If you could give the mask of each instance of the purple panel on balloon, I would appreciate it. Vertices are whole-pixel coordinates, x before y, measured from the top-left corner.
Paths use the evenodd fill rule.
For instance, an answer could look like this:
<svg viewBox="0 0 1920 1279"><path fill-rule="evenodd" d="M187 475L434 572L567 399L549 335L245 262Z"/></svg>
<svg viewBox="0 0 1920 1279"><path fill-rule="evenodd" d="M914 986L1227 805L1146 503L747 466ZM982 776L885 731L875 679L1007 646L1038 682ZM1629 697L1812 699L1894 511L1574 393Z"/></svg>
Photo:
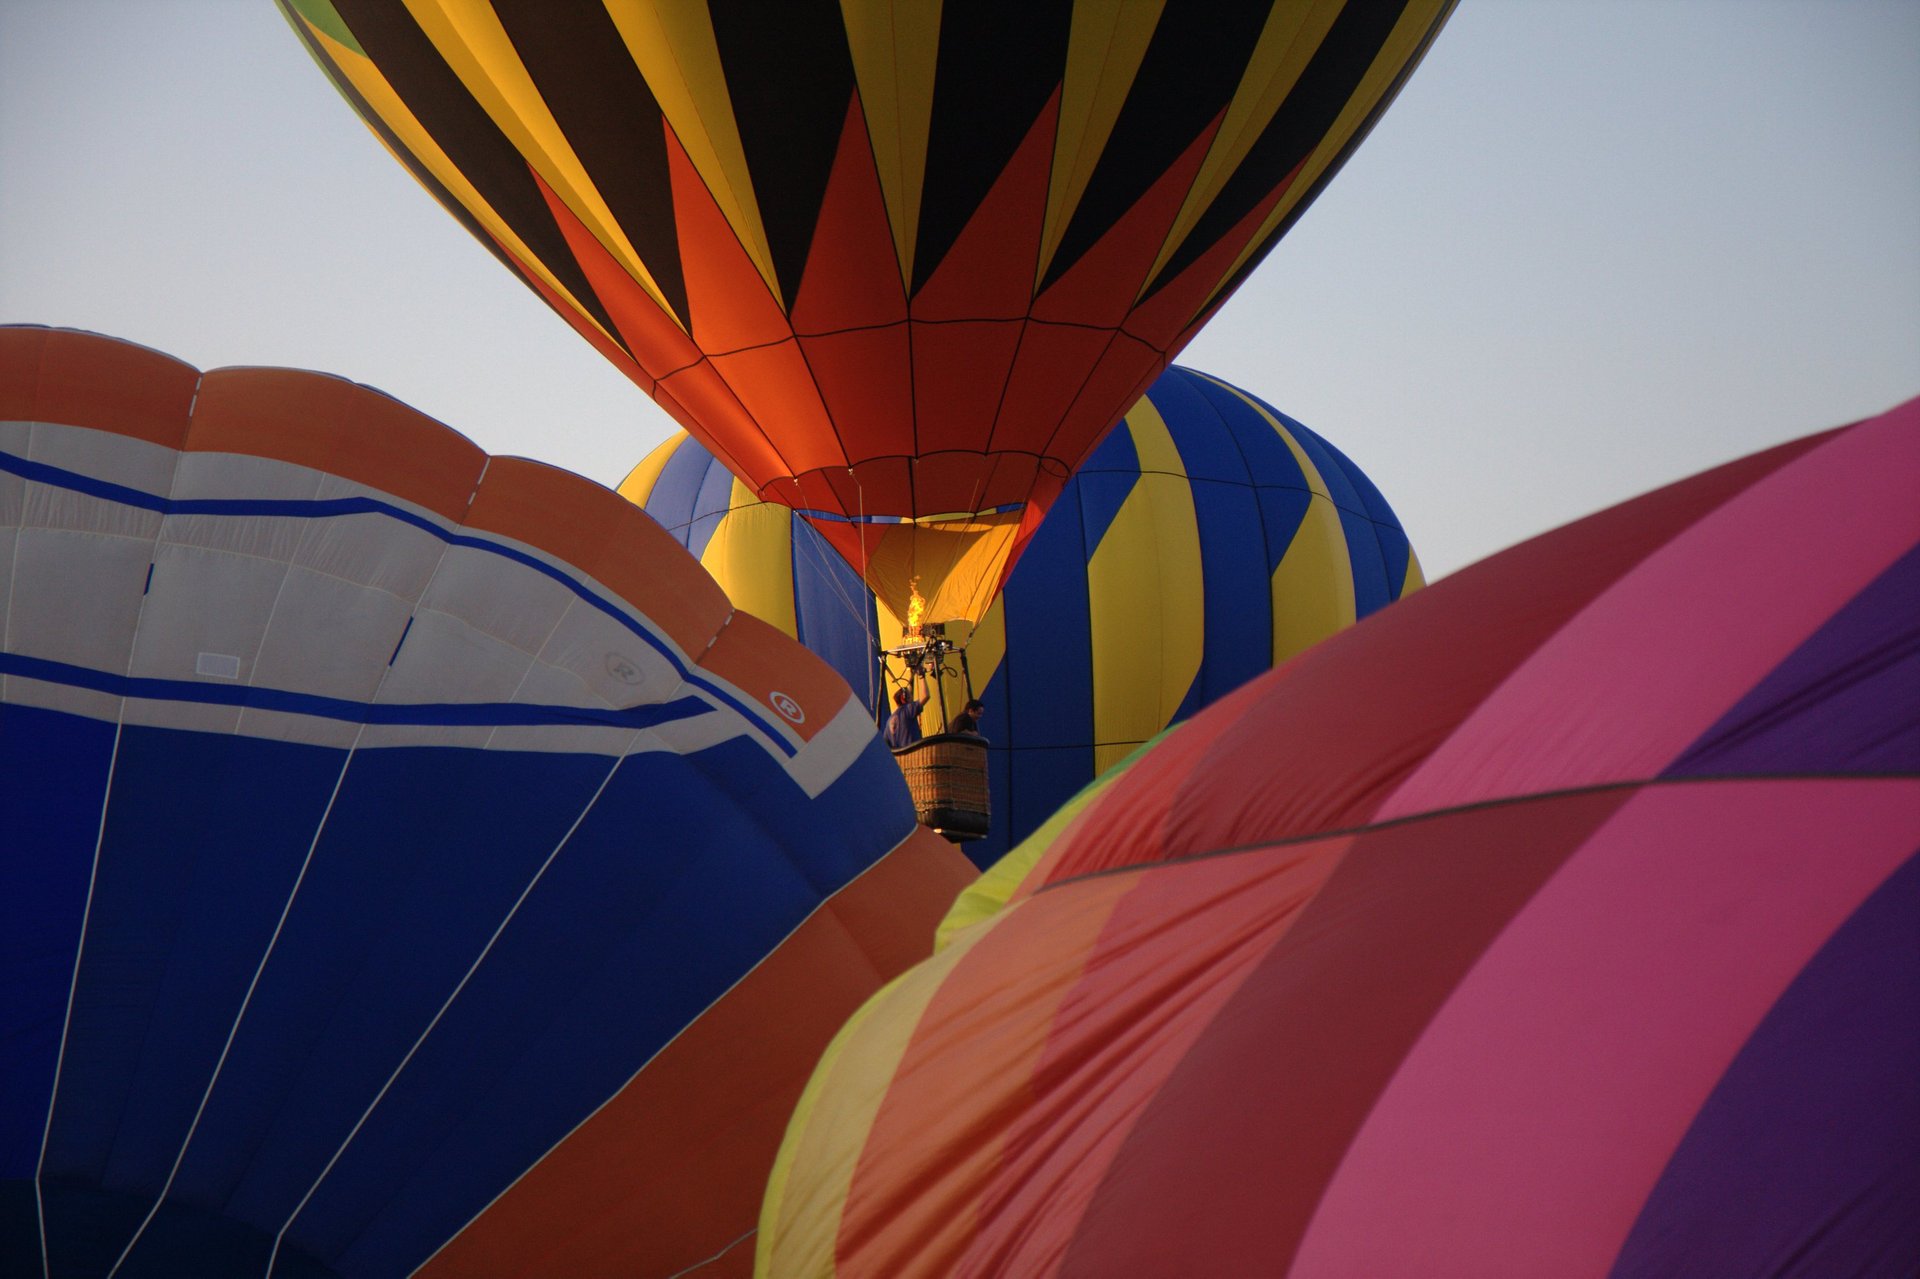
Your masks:
<svg viewBox="0 0 1920 1279"><path fill-rule="evenodd" d="M1920 770L1920 606L1920 550L1910 551L1838 612L1666 770L1666 776L1741 775L1793 773L1909 773Z"/></svg>
<svg viewBox="0 0 1920 1279"><path fill-rule="evenodd" d="M1721 1275L1920 1275L1920 1064L1920 855L1897 870L1834 935L1787 990L1738 1055L1702 1109L1649 1197L1613 1268L1614 1276Z"/></svg>

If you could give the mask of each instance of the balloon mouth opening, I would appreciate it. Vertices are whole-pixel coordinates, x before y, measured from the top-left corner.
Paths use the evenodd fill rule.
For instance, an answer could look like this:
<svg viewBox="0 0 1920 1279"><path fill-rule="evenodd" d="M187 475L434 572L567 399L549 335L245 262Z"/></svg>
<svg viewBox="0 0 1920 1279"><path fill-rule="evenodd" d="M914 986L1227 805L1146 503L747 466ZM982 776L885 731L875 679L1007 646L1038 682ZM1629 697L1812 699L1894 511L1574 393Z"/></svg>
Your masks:
<svg viewBox="0 0 1920 1279"><path fill-rule="evenodd" d="M1013 502L975 510L963 510L913 515L883 514L853 514L813 508L793 508L795 513L809 520L856 525L901 525L928 526L986 520L1022 511L1026 508L1026 502Z"/></svg>

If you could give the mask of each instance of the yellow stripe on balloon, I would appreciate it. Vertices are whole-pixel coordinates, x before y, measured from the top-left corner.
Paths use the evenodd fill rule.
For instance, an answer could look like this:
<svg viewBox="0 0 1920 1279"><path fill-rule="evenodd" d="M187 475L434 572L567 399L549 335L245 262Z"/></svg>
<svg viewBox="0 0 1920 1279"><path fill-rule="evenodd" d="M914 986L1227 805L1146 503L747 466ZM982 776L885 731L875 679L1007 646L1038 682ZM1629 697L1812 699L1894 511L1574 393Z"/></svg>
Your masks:
<svg viewBox="0 0 1920 1279"><path fill-rule="evenodd" d="M924 1012L951 973L975 943L971 938L913 967L877 992L853 1015L826 1049L793 1113L772 1170L758 1225L755 1274L779 1273L819 1278L835 1274L835 1244L860 1156ZM809 1169L804 1198L794 1187L790 1173L797 1162Z"/></svg>
<svg viewBox="0 0 1920 1279"><path fill-rule="evenodd" d="M732 481L728 512L720 519L701 556L701 564L720 585L734 605L797 639L797 623L794 595L791 534L793 516L788 507L759 502L737 478Z"/></svg>
<svg viewBox="0 0 1920 1279"><path fill-rule="evenodd" d="M903 288L910 288L927 159L942 6L940 0L898 4L891 0L841 0L841 9L872 151L891 225Z"/></svg>
<svg viewBox="0 0 1920 1279"><path fill-rule="evenodd" d="M1403 598L1427 586L1424 572L1411 546L1409 546L1407 567L1400 593L1396 598Z"/></svg>
<svg viewBox="0 0 1920 1279"><path fill-rule="evenodd" d="M1315 464L1285 425L1253 397L1220 379L1200 374L1252 408L1287 446L1309 489L1310 501L1304 516L1271 579L1273 658L1275 665L1356 621L1357 610L1350 554L1342 521L1329 489Z"/></svg>
<svg viewBox="0 0 1920 1279"><path fill-rule="evenodd" d="M500 217L426 131L370 60L336 41L302 17L317 46L400 143L523 269L536 276L583 321L615 346L625 349L624 339L606 331ZM392 153L385 137L370 127L376 138ZM407 158L396 154L405 168ZM438 199L438 192L425 188Z"/></svg>
<svg viewBox="0 0 1920 1279"><path fill-rule="evenodd" d="M606 0L606 9L681 144L782 311L786 306L773 268L771 250L758 207L715 36L707 7L675 3L671 0Z"/></svg>
<svg viewBox="0 0 1920 1279"><path fill-rule="evenodd" d="M1043 279L1110 137L1164 9L1164 0L1151 0L1129 5L1113 5L1100 0L1079 0L1072 14L1048 197L1035 286Z"/></svg>
<svg viewBox="0 0 1920 1279"><path fill-rule="evenodd" d="M1155 280L1237 169L1294 87L1344 6L1345 0L1317 0L1309 4L1279 4L1270 13L1220 127L1147 280Z"/></svg>
<svg viewBox="0 0 1920 1279"><path fill-rule="evenodd" d="M1300 172L1265 220L1260 229L1224 273L1207 301L1209 306L1222 288L1263 245L1275 228L1305 199L1329 168L1356 139L1356 135L1386 106L1456 0L1412 0L1334 123L1304 163Z"/></svg>
<svg viewBox="0 0 1920 1279"><path fill-rule="evenodd" d="M592 181L547 106L493 8L486 4L450 3L445 0L405 0L417 24L482 109L546 183L668 316L685 331L685 319L676 315Z"/></svg>
<svg viewBox="0 0 1920 1279"><path fill-rule="evenodd" d="M644 457L619 484L617 492L631 503L644 507L666 466L680 445L688 438L684 432L677 432Z"/></svg>
<svg viewBox="0 0 1920 1279"><path fill-rule="evenodd" d="M1355 622L1356 614L1355 594L1345 530L1333 502L1316 493L1271 580L1273 660L1276 665Z"/></svg>
<svg viewBox="0 0 1920 1279"><path fill-rule="evenodd" d="M1091 636L1095 771L1101 773L1167 725L1198 673L1204 653L1203 582L1198 524L1183 463L1162 415L1150 400L1142 399L1125 419L1139 460L1140 475L1088 562L1087 575Z"/></svg>

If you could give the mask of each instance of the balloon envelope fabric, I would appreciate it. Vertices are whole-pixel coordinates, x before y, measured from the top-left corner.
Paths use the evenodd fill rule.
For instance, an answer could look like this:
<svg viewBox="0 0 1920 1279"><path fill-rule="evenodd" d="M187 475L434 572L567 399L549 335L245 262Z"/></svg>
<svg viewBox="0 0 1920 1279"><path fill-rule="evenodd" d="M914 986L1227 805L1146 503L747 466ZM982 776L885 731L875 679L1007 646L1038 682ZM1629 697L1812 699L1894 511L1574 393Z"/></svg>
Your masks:
<svg viewBox="0 0 1920 1279"><path fill-rule="evenodd" d="M1065 0L1010 6L954 4L720 5L629 3L564 7L510 0L450 7L386 0L280 0L291 24L366 123L452 215L764 498L818 513L822 532L900 613L915 576L938 616L977 619L1066 477L1305 209L1385 110L1444 22L1452 1L1226 0L1190 7Z"/></svg>
<svg viewBox="0 0 1920 1279"><path fill-rule="evenodd" d="M449 429L363 386L290 369L196 370L142 347L69 330L0 328L0 599L5 601L0 710L0 1272L68 1276L471 1273L666 1274L723 1252L750 1231L786 1114L830 1033L884 978L929 950L931 929L969 868L941 841L918 830L897 770L840 678L772 628L736 611L680 547L611 491L540 464L487 456ZM751 1247L737 1246L715 1273L744 1270Z"/></svg>
<svg viewBox="0 0 1920 1279"><path fill-rule="evenodd" d="M1071 480L1002 593L972 633L967 655L975 689L985 706L994 819L989 836L966 846L976 864L989 865L1031 832L1081 787L1158 732L1252 677L1423 584L1418 562L1388 503L1357 466L1321 437L1243 390L1194 370L1169 368ZM802 520L784 508L760 503L692 438L680 437L658 447L620 488L693 552L739 606L802 640L879 709L904 671L885 677L874 666L875 647L899 643L900 622ZM956 679L946 692L955 713L967 694ZM939 706L929 706L922 726L939 731Z"/></svg>
<svg viewBox="0 0 1920 1279"><path fill-rule="evenodd" d="M1554 531L1451 577L1233 693L1144 752L1055 832L991 911L862 1009L830 1048L790 1128L761 1222L761 1271L775 1275L1433 1275L1914 1274L1920 1267L1920 677L1920 400L1878 418L1751 456Z"/></svg>

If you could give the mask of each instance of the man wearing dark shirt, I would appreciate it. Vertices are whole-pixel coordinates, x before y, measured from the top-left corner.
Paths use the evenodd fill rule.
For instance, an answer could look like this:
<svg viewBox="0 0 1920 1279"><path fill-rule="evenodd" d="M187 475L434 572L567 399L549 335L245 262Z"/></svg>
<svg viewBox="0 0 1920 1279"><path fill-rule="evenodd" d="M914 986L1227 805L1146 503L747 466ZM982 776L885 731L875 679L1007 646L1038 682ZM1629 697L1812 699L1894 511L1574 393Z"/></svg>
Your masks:
<svg viewBox="0 0 1920 1279"><path fill-rule="evenodd" d="M966 704L961 714L952 721L950 732L980 736L980 722L984 712L984 705L979 699L971 699Z"/></svg>

